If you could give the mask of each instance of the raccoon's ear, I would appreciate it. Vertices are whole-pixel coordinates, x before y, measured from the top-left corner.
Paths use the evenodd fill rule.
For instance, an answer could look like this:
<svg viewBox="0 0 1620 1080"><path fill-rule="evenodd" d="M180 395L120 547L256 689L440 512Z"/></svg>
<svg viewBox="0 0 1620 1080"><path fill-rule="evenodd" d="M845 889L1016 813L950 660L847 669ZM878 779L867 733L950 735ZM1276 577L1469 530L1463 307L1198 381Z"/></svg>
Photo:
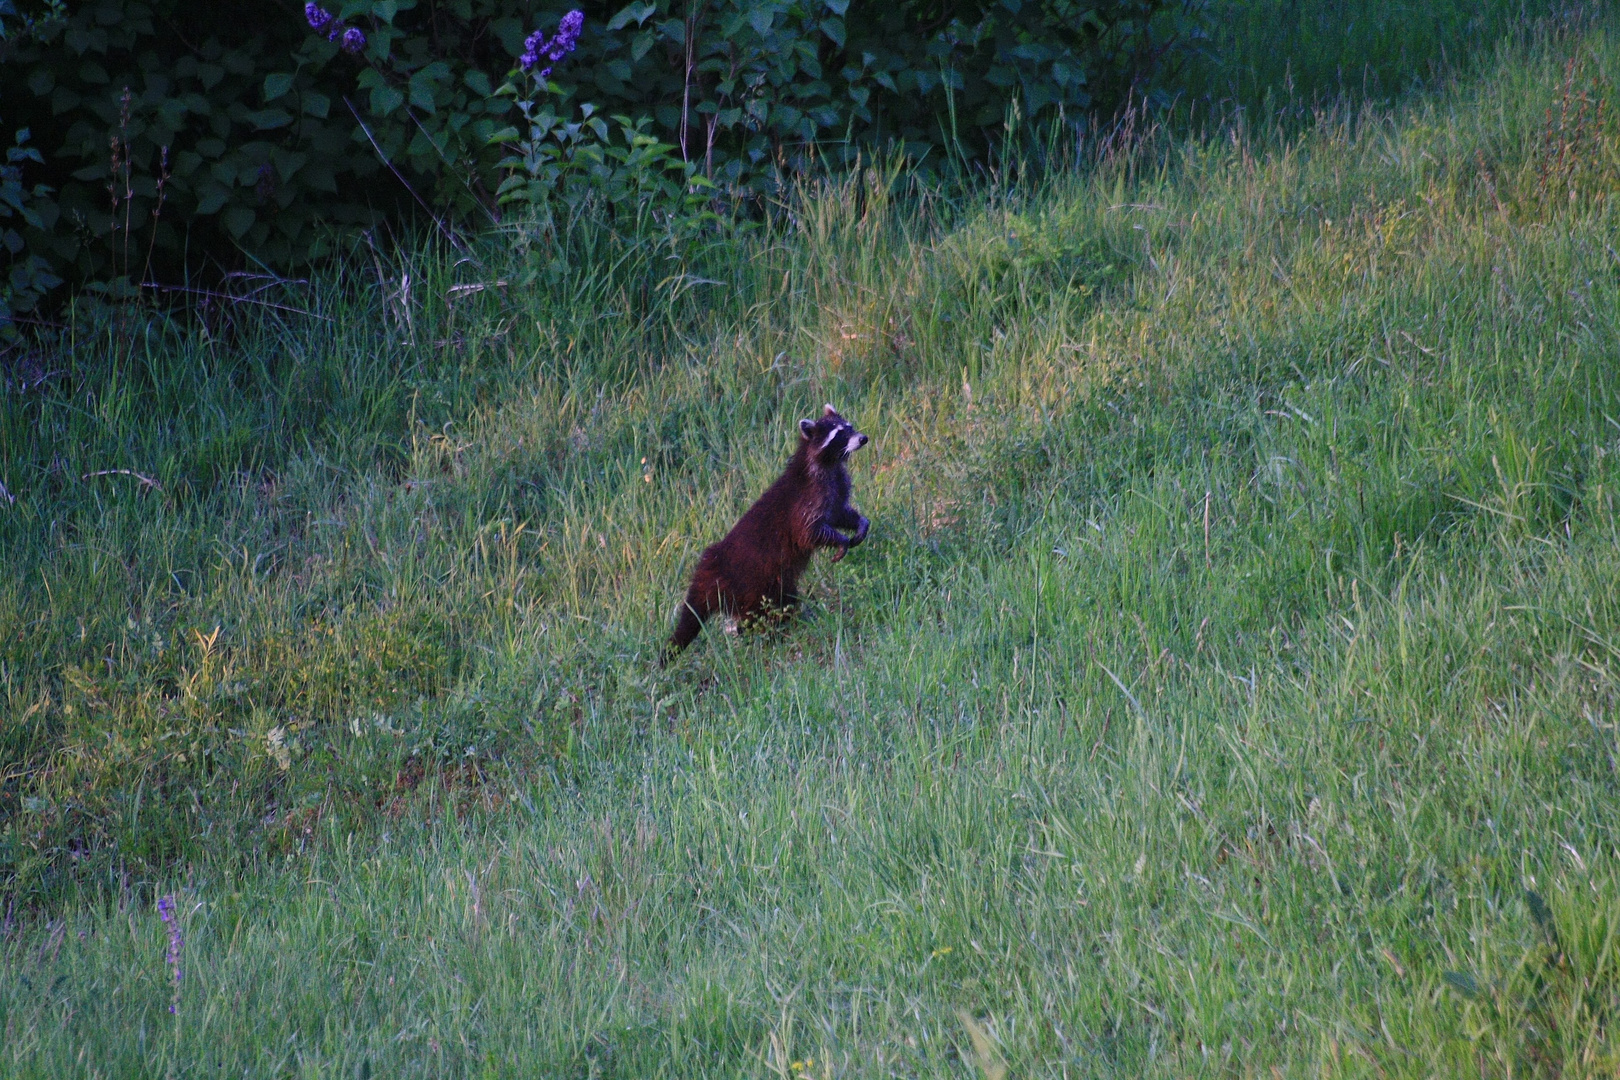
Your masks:
<svg viewBox="0 0 1620 1080"><path fill-rule="evenodd" d="M814 431L815 425L814 421L806 418L799 421L799 428L802 438L809 439Z"/></svg>
<svg viewBox="0 0 1620 1080"><path fill-rule="evenodd" d="M829 403L824 406L824 416L834 416L838 414L832 404Z"/></svg>

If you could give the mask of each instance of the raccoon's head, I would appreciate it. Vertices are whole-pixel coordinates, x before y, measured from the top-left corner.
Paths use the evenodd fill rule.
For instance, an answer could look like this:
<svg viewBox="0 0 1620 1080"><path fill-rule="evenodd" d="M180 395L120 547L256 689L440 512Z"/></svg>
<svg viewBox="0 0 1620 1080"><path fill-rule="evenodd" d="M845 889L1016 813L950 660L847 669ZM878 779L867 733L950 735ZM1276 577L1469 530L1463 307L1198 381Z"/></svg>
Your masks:
<svg viewBox="0 0 1620 1080"><path fill-rule="evenodd" d="M798 425L809 457L818 466L830 468L836 466L869 441L868 436L859 432L828 403L819 419L802 419Z"/></svg>

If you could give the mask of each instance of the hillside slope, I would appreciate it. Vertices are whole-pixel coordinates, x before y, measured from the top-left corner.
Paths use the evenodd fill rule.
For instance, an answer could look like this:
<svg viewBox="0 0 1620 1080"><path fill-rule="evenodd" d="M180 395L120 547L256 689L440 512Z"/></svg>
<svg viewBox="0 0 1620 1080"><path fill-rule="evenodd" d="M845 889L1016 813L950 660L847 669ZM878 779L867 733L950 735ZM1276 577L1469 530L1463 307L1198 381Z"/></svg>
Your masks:
<svg viewBox="0 0 1620 1080"><path fill-rule="evenodd" d="M398 275L303 301L326 321L254 323L233 347L203 338L107 356L120 380L90 405L36 401L1 427L16 501L0 535L17 576L0 586L12 775L11 872L45 890L100 857L109 892L9 932L0 948L0 1065L8 1074L777 1076L1612 1075L1620 1065L1619 519L1619 130L1609 109L1620 43L1602 26L1505 58L1481 81L1390 113L1325 114L1303 135L1120 144L1089 169L952 210L878 172L805 196L786 229L678 263L658 243L565 238L498 271L423 258L410 295ZM692 558L781 467L799 418L828 399L874 438L854 469L872 538L838 566L812 570L807 616L775 634L708 634L667 673L652 666ZM169 362L202 380L169 429L117 427L117 408L156 408ZM222 426L233 365L256 363L275 387L245 435ZM232 488L201 481L271 429L288 449ZM166 965L167 929L143 888L176 898L183 980ZM394 458L359 437L373 416L397 423L409 452ZM337 449L299 450L299 432L324 424ZM177 855L182 879L138 879ZM411 395L382 390L401 366Z"/></svg>

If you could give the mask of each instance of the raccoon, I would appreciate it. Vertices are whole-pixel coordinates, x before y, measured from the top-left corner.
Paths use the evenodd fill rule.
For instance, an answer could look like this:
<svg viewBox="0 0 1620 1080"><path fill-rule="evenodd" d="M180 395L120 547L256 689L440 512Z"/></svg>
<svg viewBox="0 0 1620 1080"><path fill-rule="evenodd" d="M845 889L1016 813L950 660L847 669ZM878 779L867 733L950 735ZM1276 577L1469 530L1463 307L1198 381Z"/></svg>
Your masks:
<svg viewBox="0 0 1620 1080"><path fill-rule="evenodd" d="M798 604L798 581L817 547L834 547L833 562L865 540L871 523L851 503L852 484L846 465L848 457L870 441L828 403L820 419L799 421L799 446L783 472L721 541L706 549L700 557L664 658L666 662L686 647L699 634L704 620L718 610L745 622L767 611L784 612ZM848 537L838 530L854 530Z"/></svg>

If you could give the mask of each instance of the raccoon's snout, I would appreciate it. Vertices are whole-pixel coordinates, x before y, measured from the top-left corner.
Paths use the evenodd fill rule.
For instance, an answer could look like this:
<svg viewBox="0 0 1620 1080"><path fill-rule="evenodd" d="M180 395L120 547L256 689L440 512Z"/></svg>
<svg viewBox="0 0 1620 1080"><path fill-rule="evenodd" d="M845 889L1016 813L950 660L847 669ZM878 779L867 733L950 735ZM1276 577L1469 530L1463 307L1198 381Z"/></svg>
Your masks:
<svg viewBox="0 0 1620 1080"><path fill-rule="evenodd" d="M870 441L868 436L864 434L858 433L852 441L851 439L850 452L865 446Z"/></svg>

